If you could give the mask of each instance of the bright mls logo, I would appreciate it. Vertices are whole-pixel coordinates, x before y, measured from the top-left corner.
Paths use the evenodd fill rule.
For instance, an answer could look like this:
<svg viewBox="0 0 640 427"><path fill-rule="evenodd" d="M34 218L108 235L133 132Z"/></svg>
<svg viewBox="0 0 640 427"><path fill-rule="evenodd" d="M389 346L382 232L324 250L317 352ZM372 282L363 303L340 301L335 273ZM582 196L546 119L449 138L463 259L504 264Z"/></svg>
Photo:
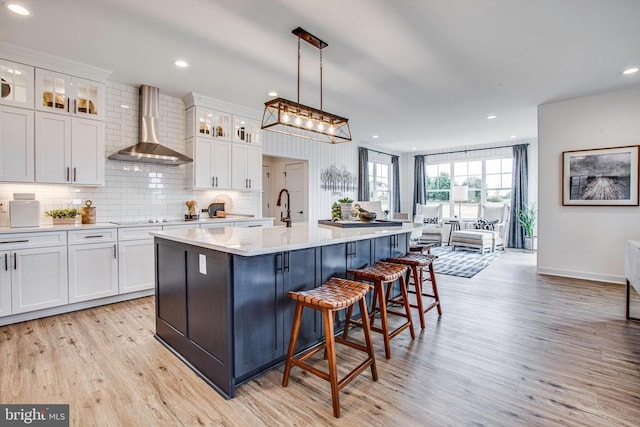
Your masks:
<svg viewBox="0 0 640 427"><path fill-rule="evenodd" d="M0 405L0 425L5 427L30 425L44 427L69 427L69 404L56 404L54 405Z"/></svg>

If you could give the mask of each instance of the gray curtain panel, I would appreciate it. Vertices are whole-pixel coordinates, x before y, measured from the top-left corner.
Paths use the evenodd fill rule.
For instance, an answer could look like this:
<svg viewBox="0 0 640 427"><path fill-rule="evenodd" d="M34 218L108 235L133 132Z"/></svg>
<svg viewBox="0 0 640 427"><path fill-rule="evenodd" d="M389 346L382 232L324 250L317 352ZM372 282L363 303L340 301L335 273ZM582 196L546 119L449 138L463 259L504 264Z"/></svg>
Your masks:
<svg viewBox="0 0 640 427"><path fill-rule="evenodd" d="M414 170L415 178L413 208L413 215L417 214L416 213L416 204L425 204L427 192L426 191L426 177L425 156L415 156L415 165Z"/></svg>
<svg viewBox="0 0 640 427"><path fill-rule="evenodd" d="M391 160L393 169L393 199L392 208L393 212L400 212L400 184L399 161L399 156L391 156Z"/></svg>
<svg viewBox="0 0 640 427"><path fill-rule="evenodd" d="M368 201L370 189L369 190L368 171L368 150L363 147L359 147L358 150L359 165L358 168L358 201Z"/></svg>
<svg viewBox="0 0 640 427"><path fill-rule="evenodd" d="M520 210L525 209L528 203L528 144L513 146L513 169L511 207L507 247L515 248L524 248L524 230L517 218L517 214Z"/></svg>

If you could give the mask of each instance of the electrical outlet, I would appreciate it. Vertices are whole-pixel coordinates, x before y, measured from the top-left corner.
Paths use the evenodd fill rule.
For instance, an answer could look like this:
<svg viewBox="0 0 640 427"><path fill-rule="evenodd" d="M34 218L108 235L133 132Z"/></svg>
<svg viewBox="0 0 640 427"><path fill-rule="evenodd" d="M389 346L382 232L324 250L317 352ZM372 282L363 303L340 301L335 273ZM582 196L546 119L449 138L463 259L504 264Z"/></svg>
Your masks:
<svg viewBox="0 0 640 427"><path fill-rule="evenodd" d="M8 210L8 202L3 200L0 200L0 213L6 213Z"/></svg>

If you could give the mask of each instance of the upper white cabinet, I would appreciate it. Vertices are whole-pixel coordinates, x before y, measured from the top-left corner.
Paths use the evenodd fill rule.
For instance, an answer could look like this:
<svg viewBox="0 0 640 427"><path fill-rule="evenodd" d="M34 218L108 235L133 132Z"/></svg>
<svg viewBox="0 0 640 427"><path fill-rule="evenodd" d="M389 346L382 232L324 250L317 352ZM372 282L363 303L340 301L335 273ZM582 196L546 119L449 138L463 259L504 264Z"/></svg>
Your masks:
<svg viewBox="0 0 640 427"><path fill-rule="evenodd" d="M255 146L248 144L234 143L232 150L232 188L239 190L249 190L262 191L261 181L262 167L262 152L261 147Z"/></svg>
<svg viewBox="0 0 640 427"><path fill-rule="evenodd" d="M33 110L4 106L0 105L0 181L25 182L34 182L34 114Z"/></svg>
<svg viewBox="0 0 640 427"><path fill-rule="evenodd" d="M37 68L35 72L35 106L37 110L53 112L100 120L104 120L104 107L105 85L101 83L75 77L65 74Z"/></svg>
<svg viewBox="0 0 640 427"><path fill-rule="evenodd" d="M45 183L61 183L85 185L99 185L104 184L105 163L104 154L104 122L43 112L36 112L36 146L35 181Z"/></svg>
<svg viewBox="0 0 640 427"><path fill-rule="evenodd" d="M0 85L1 89L0 94L0 104L32 109L34 106L34 68L26 65L0 59Z"/></svg>
<svg viewBox="0 0 640 427"><path fill-rule="evenodd" d="M213 140L200 137L187 139L185 148L187 155L192 157L195 161L187 165L187 177L193 177L193 181L189 187L200 189L227 189L231 188L231 142L222 140Z"/></svg>
<svg viewBox="0 0 640 427"><path fill-rule="evenodd" d="M234 116L234 127L233 138L234 142L242 142L259 145L260 143L260 123L259 121L239 116Z"/></svg>
<svg viewBox="0 0 640 427"><path fill-rule="evenodd" d="M194 106L186 110L186 120L185 137L188 138L197 136L214 139L232 141L232 115L228 113L222 112L207 108Z"/></svg>

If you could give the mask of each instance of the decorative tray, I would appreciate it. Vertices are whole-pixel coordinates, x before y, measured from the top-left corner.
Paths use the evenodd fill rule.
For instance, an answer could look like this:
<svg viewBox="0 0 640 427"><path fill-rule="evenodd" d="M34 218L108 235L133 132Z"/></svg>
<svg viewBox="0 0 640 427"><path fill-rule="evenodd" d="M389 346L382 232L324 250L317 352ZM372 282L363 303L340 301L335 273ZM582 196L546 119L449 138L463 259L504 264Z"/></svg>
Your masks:
<svg viewBox="0 0 640 427"><path fill-rule="evenodd" d="M344 228L371 227L377 227L402 226L402 222L390 220L376 220L368 222L354 221L346 221L340 220L336 221L326 220L318 220L318 224Z"/></svg>

